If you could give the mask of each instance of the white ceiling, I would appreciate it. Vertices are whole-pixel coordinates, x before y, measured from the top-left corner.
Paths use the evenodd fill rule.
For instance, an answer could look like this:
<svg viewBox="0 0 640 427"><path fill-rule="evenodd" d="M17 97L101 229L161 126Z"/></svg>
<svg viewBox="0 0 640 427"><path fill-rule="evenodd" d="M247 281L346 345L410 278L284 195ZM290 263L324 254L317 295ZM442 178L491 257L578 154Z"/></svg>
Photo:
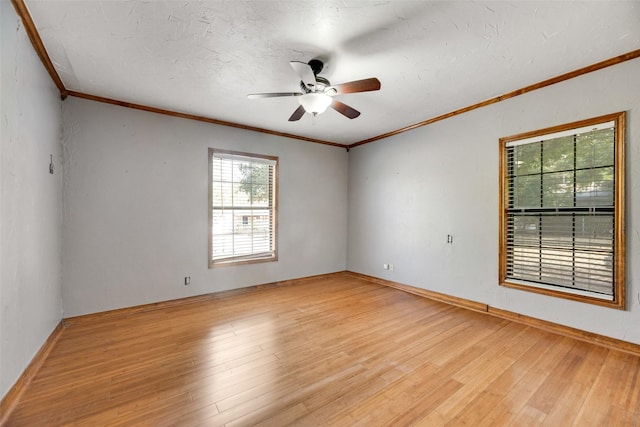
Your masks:
<svg viewBox="0 0 640 427"><path fill-rule="evenodd" d="M233 1L92 1L25 0L32 18L56 69L67 89L90 94L343 144L349 144L389 132L640 48L640 1L500 1L496 2L428 1ZM248 93L299 91L299 80L287 62L293 60L307 62L315 57L326 61L322 74L334 84L376 76L382 83L381 91L341 95L337 98L363 113L351 121L331 109L314 119L307 114L298 122L286 121L298 105L296 97L247 100Z"/></svg>

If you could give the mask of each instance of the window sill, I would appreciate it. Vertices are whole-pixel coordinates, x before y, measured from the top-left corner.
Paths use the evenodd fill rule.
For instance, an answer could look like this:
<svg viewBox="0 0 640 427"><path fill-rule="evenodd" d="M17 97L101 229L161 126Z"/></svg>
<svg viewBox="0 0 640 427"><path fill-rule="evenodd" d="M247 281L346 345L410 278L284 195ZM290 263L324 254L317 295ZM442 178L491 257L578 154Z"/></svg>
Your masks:
<svg viewBox="0 0 640 427"><path fill-rule="evenodd" d="M616 309L625 310L625 304L624 297L618 297L618 299L610 299L611 297L605 295L601 295L584 291L567 289L566 291L562 289L547 285L513 280L500 281L500 286L551 296L567 299L580 302L603 306Z"/></svg>
<svg viewBox="0 0 640 427"><path fill-rule="evenodd" d="M229 259L209 260L209 268L216 268L221 267L243 265L248 264L278 261L277 255L273 254L273 255L261 257L251 258L241 258Z"/></svg>

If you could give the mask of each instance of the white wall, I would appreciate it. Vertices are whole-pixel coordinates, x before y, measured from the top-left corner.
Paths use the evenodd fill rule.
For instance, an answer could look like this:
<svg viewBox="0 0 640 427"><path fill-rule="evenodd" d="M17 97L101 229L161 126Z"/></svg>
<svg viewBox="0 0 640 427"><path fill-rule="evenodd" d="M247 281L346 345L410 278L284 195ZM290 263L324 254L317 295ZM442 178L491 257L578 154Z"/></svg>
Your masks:
<svg viewBox="0 0 640 427"><path fill-rule="evenodd" d="M61 287L61 175L61 102L57 91L36 54L10 2L2 0L1 5L1 86L0 201L0 399L6 394L35 355L62 317ZM48 174L51 153L55 164L55 175Z"/></svg>
<svg viewBox="0 0 640 427"><path fill-rule="evenodd" d="M295 278L344 270L346 257L347 186L348 158L344 149L165 116L70 97L63 104L63 146L65 160L63 242L64 313L66 317ZM279 156L279 261L208 269L208 147ZM191 276L191 285L184 286L184 276Z"/></svg>
<svg viewBox="0 0 640 427"><path fill-rule="evenodd" d="M640 59L631 61L386 139L352 149L349 160L349 206L347 266L349 270L488 304L492 306L640 344L640 198ZM623 311L536 294L498 286L498 138L623 110L627 111L627 212L627 310ZM382 269L383 263L394 263L394 272ZM446 244L447 233L454 236L453 244Z"/></svg>

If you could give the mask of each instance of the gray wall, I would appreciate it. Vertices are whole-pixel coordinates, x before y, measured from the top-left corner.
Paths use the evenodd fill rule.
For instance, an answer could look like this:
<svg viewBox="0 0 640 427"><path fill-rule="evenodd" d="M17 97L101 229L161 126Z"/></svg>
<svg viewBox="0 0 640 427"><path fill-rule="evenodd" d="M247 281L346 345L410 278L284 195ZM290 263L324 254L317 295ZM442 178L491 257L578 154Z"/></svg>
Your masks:
<svg viewBox="0 0 640 427"><path fill-rule="evenodd" d="M58 323L62 316L61 289L61 175L61 102L57 91L36 54L10 2L1 0L1 85L0 200L0 399L10 389ZM48 169L51 153L55 164L55 175L50 175Z"/></svg>
<svg viewBox="0 0 640 427"><path fill-rule="evenodd" d="M640 187L640 59L596 72L386 139L352 149L349 156L348 269L357 272L488 304L492 306L640 344ZM498 286L498 138L615 112L627 110L626 214L627 224L627 311L622 311ZM383 263L394 263L394 271L384 270ZM446 244L447 233L454 236L453 244Z"/></svg>
<svg viewBox="0 0 640 427"><path fill-rule="evenodd" d="M63 105L64 126L63 139L65 169L64 186L63 264L65 317L265 283L344 270L346 265L347 179L348 156L344 149L138 111L70 97ZM208 268L208 147L279 156L278 262ZM184 286L184 276L191 276L191 285Z"/></svg>

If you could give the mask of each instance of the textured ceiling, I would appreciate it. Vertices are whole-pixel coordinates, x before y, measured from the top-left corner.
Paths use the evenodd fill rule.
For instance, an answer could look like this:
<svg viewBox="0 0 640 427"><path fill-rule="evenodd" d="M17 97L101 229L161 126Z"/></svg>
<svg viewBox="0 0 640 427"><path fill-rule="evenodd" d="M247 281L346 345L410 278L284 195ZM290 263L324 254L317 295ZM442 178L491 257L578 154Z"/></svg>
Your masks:
<svg viewBox="0 0 640 427"><path fill-rule="evenodd" d="M374 1L89 1L25 0L31 16L56 69L68 90L343 144L350 144L404 127L640 48L640 1L510 1L488 2ZM381 91L341 95L337 98L363 113L352 121L329 109L314 120L309 114L296 123L286 121L298 105L296 97L247 100L248 93L299 91L299 80L287 62L293 60L307 62L315 57L326 61L322 75L334 84L376 76L382 83Z"/></svg>

